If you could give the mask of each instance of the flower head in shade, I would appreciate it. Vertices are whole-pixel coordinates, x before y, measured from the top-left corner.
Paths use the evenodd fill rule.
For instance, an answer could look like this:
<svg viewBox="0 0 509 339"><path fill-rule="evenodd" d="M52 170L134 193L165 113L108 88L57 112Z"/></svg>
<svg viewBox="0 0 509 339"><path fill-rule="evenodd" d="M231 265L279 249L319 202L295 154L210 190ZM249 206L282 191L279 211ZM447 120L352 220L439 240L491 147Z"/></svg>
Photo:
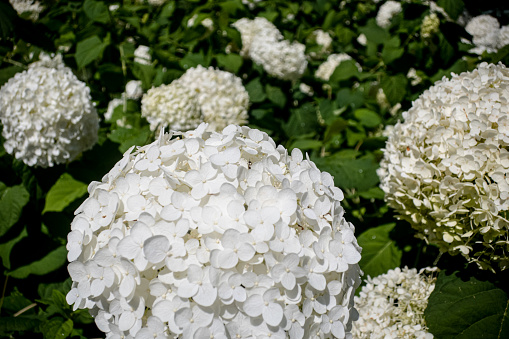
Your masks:
<svg viewBox="0 0 509 339"><path fill-rule="evenodd" d="M208 130L221 130L229 124L236 124L241 125L247 123L247 110L249 106L249 96L242 84L242 80L231 73L212 68L205 68L199 65L195 68L188 69L184 75L170 84L151 89L142 99L142 114L150 123L153 131L162 126L168 126L176 130L186 130L195 128L202 122L209 123Z"/></svg>
<svg viewBox="0 0 509 339"><path fill-rule="evenodd" d="M29 18L33 21L35 21L39 18L39 14L44 10L44 6L38 1L30 0L8 0L16 12L20 15L27 13L29 14Z"/></svg>
<svg viewBox="0 0 509 339"><path fill-rule="evenodd" d="M399 338L411 338L430 339L434 336L428 332L424 317L424 311L427 306L429 297L434 289L436 279L428 273L437 269L423 269L418 272L415 268L410 270L406 267L402 269L398 268L389 270L386 274L380 275L374 278L368 277L366 285L362 287L360 294L355 299L355 304L359 313L359 318L353 325L352 333L354 338L364 339Z"/></svg>
<svg viewBox="0 0 509 339"><path fill-rule="evenodd" d="M440 247L441 251L453 254L461 253L468 261L476 263L482 269L506 269L509 262L505 246L509 235L509 222L507 218L509 209L509 108L506 103L509 98L509 70L503 65L482 63L473 71L455 75L449 80L445 78L438 82L414 101L411 109L403 113L404 121L396 124L388 139L378 173L389 205L394 208L401 218L410 222L421 238Z"/></svg>
<svg viewBox="0 0 509 339"><path fill-rule="evenodd" d="M8 153L30 166L50 167L55 165L72 161L84 151L90 149L96 143L99 124L99 119L91 99L89 88L72 73L71 69L65 66L60 54L53 59L44 54L39 61L29 66L28 70L18 73L0 88L0 120L3 126L2 134L5 140L4 147Z"/></svg>
<svg viewBox="0 0 509 339"><path fill-rule="evenodd" d="M340 203L344 196L328 173L322 172L296 148L290 154L262 131L231 125L219 132L207 132L203 123L196 130L180 133L161 134L154 143L129 151L100 182L90 183L88 199L77 209L68 238L68 269L74 284L66 299L75 308L89 308L99 328L111 339L118 336L144 338L149 334L171 338L249 338L253 337L310 338L312 333L326 338L343 338L348 335L357 313L353 306L354 291L360 282L360 250L354 235L354 226L345 220Z"/></svg>
<svg viewBox="0 0 509 339"><path fill-rule="evenodd" d="M380 6L379 10L376 16L376 21L377 25L383 28L388 28L391 24L391 19L402 11L402 7L401 3L397 1L389 0L384 3Z"/></svg>
<svg viewBox="0 0 509 339"><path fill-rule="evenodd" d="M149 47L144 45L139 45L134 52L134 62L141 64L148 65L150 65L152 61L152 57L150 53L150 49Z"/></svg>
<svg viewBox="0 0 509 339"><path fill-rule="evenodd" d="M305 54L305 45L294 41L290 43L288 40L284 40L283 36L275 26L265 18L258 17L253 20L245 18L239 20L232 25L240 32L243 46L241 51L241 55L251 58L254 62L262 66L267 73L279 79L295 81L301 77L307 66L307 62Z"/></svg>

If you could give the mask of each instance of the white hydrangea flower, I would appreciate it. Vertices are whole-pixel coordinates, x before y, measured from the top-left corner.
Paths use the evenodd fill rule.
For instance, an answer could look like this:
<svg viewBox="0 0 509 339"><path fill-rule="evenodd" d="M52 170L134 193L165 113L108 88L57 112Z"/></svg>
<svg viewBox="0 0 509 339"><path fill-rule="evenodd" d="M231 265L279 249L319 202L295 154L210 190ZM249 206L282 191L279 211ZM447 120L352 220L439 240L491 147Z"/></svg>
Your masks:
<svg viewBox="0 0 509 339"><path fill-rule="evenodd" d="M424 311L427 306L429 297L434 289L436 278L425 274L436 269L423 269L418 272L415 268L411 269L406 268L393 268L386 273L374 278L368 277L367 284L363 286L359 295L355 297L355 304L359 313L359 319L353 323L352 334L354 338L364 339L401 338L409 338L430 339L434 336L428 332L424 317Z"/></svg>
<svg viewBox="0 0 509 339"><path fill-rule="evenodd" d="M498 47L499 49L506 46L507 45L509 45L509 25L505 25L507 26L502 26L499 32L498 43Z"/></svg>
<svg viewBox="0 0 509 339"><path fill-rule="evenodd" d="M509 178L507 174L509 166L509 108L506 103L509 98L509 70L502 64L497 65L481 63L475 71L455 75L449 80L444 78L422 94L413 104L412 108L403 114L404 122L397 123L388 139L381 164L378 171L388 204L398 212L400 218L407 220L427 242L437 244L443 252L454 254L461 253L468 261L477 263L481 269L507 268L508 258L505 250L509 226L507 217L509 209Z"/></svg>
<svg viewBox="0 0 509 339"><path fill-rule="evenodd" d="M295 41L291 43L283 38L283 36L275 26L265 18L258 17L253 20L243 18L231 25L240 31L243 46L240 54L245 57L249 57L256 63L263 66L264 70L269 74L280 79L294 81L301 77L307 66L307 62L305 54L305 45Z"/></svg>
<svg viewBox="0 0 509 339"><path fill-rule="evenodd" d="M367 45L367 36L366 38L365 34L360 34L357 39L357 41L360 45L365 46Z"/></svg>
<svg viewBox="0 0 509 339"><path fill-rule="evenodd" d="M221 132L206 132L207 124L201 124L196 130L163 134L153 143L128 152L101 181L89 184L90 197L77 209L68 238L69 272L74 283L66 299L75 308L89 308L99 329L106 332L106 337L143 338L155 337L178 338L311 338L315 333L322 338L347 338L357 313L353 305L355 288L360 284L360 249L354 235L354 226L345 220L341 202L344 193L334 185L331 174L321 171L296 148L290 154L263 132L230 124Z"/></svg>
<svg viewBox="0 0 509 339"><path fill-rule="evenodd" d="M313 88L310 86L304 83L300 83L299 86L299 90L303 93L309 96L312 96L314 93Z"/></svg>
<svg viewBox="0 0 509 339"><path fill-rule="evenodd" d="M135 49L134 53L135 59L134 57L134 62L141 64L148 65L150 65L152 61L152 58L150 54L150 49L149 47L144 45L140 45Z"/></svg>
<svg viewBox="0 0 509 339"><path fill-rule="evenodd" d="M332 39L329 33L324 31L320 29L318 29L312 33L312 36L317 44L321 46L321 50L317 54L316 52L312 52L309 54L313 57L319 57L330 52L332 45Z"/></svg>
<svg viewBox="0 0 509 339"><path fill-rule="evenodd" d="M38 1L30 0L9 0L10 3L14 9L18 14L19 15L21 15L25 13L29 13L30 14L29 18L33 21L36 21L38 18L40 13L44 10L44 6Z"/></svg>
<svg viewBox="0 0 509 339"><path fill-rule="evenodd" d="M242 80L231 73L212 68L205 68L199 64L197 67L188 69L184 75L170 84L151 89L142 99L142 114L150 122L152 131L164 126L169 126L176 130L184 130L196 128L200 122L205 122L209 124L209 130L221 130L229 124L246 124L248 117L247 110L249 106L249 96L242 84Z"/></svg>
<svg viewBox="0 0 509 339"><path fill-rule="evenodd" d="M411 80L411 85L414 86L415 86L422 82L422 78L418 75L416 69L411 67L407 73L407 78Z"/></svg>
<svg viewBox="0 0 509 339"><path fill-rule="evenodd" d="M0 88L0 120L3 126L2 134L5 139L4 146L5 150L29 166L51 167L55 165L69 162L73 160L83 152L93 147L96 142L99 125L99 119L95 108L91 100L89 88L72 73L71 69L65 66L60 55L56 56L53 60L43 55L42 60L29 66L28 70L18 73Z"/></svg>
<svg viewBox="0 0 509 339"><path fill-rule="evenodd" d="M439 19L437 14L436 13L432 13L424 17L421 27L421 37L425 38L429 38L433 36L435 34L439 32L440 19Z"/></svg>
<svg viewBox="0 0 509 339"><path fill-rule="evenodd" d="M352 60L351 56L344 53L334 54L329 55L326 61L320 65L315 73L315 77L316 77L324 81L329 81L330 77L334 72L337 66L342 62L348 60ZM362 69L360 65L356 63L359 72L362 72Z"/></svg>
<svg viewBox="0 0 509 339"><path fill-rule="evenodd" d="M377 25L383 28L388 28L391 24L391 19L402 11L402 7L401 3L397 1L389 0L380 6L379 10L376 16L376 21Z"/></svg>
<svg viewBox="0 0 509 339"><path fill-rule="evenodd" d="M498 47L498 39L500 31L500 27L499 23L497 19L489 15L481 15L473 18L469 21L465 28L468 33L472 35L472 42L476 47L470 51L481 55L485 51L491 53L496 51Z"/></svg>
<svg viewBox="0 0 509 339"><path fill-rule="evenodd" d="M125 89L125 94L128 99L138 100L143 96L142 82L138 80L131 80L126 84Z"/></svg>

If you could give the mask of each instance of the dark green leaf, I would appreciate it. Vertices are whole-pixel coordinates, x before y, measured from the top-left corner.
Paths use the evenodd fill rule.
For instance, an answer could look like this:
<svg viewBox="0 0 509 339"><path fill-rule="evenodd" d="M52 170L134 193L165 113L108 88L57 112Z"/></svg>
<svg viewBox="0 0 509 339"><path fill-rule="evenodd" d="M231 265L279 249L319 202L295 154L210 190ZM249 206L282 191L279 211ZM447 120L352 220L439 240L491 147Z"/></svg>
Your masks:
<svg viewBox="0 0 509 339"><path fill-rule="evenodd" d="M367 276L375 277L386 272L390 269L397 267L401 264L402 251L396 246L394 241L389 236L390 231L395 227L395 223L384 225L369 229L364 232L357 238L359 246L362 246L362 257L359 263L360 267Z"/></svg>
<svg viewBox="0 0 509 339"><path fill-rule="evenodd" d="M135 77L142 81L142 87L144 88L148 88L152 87L152 83L153 79L156 74L156 72L153 66L154 65L147 65L138 63L134 63L132 70Z"/></svg>
<svg viewBox="0 0 509 339"><path fill-rule="evenodd" d="M148 126L144 126L144 127L136 129L128 129L123 127L119 127L111 132L108 137L114 142L120 143L119 150L122 154L123 153L128 150L131 146L136 145L145 145L151 133Z"/></svg>
<svg viewBox="0 0 509 339"><path fill-rule="evenodd" d="M9 66L11 67L7 67L0 70L0 86L1 86L5 83L12 77L17 73L22 71L25 69L19 66Z"/></svg>
<svg viewBox="0 0 509 339"><path fill-rule="evenodd" d="M31 274L38 275L44 275L55 270L59 268L66 263L67 259L67 251L65 246L60 246L48 254L40 260L31 263L31 264L18 268L13 271L7 273L7 275L20 279L24 279Z"/></svg>
<svg viewBox="0 0 509 339"><path fill-rule="evenodd" d="M264 101L266 99L266 95L262 85L259 78L256 78L247 84L245 87L248 92L250 99L250 101L255 103Z"/></svg>
<svg viewBox="0 0 509 339"><path fill-rule="evenodd" d="M4 39L11 37L14 30L14 26L13 22L17 16L17 14L10 4L6 1L4 2L0 2L0 36Z"/></svg>
<svg viewBox="0 0 509 339"><path fill-rule="evenodd" d="M73 323L71 319L66 320L60 317L55 317L46 322L41 325L41 330L45 339L54 339L67 338L71 333L73 329Z"/></svg>
<svg viewBox="0 0 509 339"><path fill-rule="evenodd" d="M243 63L243 59L240 55L236 54L217 54L216 57L218 64L223 67L227 70L233 72L233 73L237 73Z"/></svg>
<svg viewBox="0 0 509 339"><path fill-rule="evenodd" d="M374 19L370 19L365 27L361 27L359 28L359 32L365 34L366 37L368 41L373 43L376 44L380 44L384 42L386 40L390 38L390 36L388 32L382 28L377 25L375 19L373 18Z"/></svg>
<svg viewBox="0 0 509 339"><path fill-rule="evenodd" d="M15 290L11 294L11 295L5 297L3 301L2 307L2 311L6 311L10 313L10 314L14 314L19 311L32 304L32 301L23 296L20 292Z"/></svg>
<svg viewBox="0 0 509 339"><path fill-rule="evenodd" d="M397 37L393 37L385 42L384 45L382 52L382 58L385 64L387 65L391 63L395 60L400 58L403 54L405 50L403 50L405 49L400 47L400 39Z"/></svg>
<svg viewBox="0 0 509 339"><path fill-rule="evenodd" d="M55 290L60 292L65 295L68 293L71 288L72 283L70 277L63 282L61 283L55 283L45 284L43 283L39 284L38 289L38 293L41 298L49 300L53 298L53 291Z"/></svg>
<svg viewBox="0 0 509 339"><path fill-rule="evenodd" d="M4 235L19 219L24 206L28 203L30 196L26 189L21 185L17 185L19 186L7 187L1 191L0 198L0 236Z"/></svg>
<svg viewBox="0 0 509 339"><path fill-rule="evenodd" d="M200 65L207 67L208 66L208 62L205 57L202 53L189 53L180 60L179 63L182 68L185 69L191 68Z"/></svg>
<svg viewBox="0 0 509 339"><path fill-rule="evenodd" d="M24 316L12 317L2 316L0 319L0 333L5 333L17 331L28 331L34 329L40 322L39 320L33 317Z"/></svg>
<svg viewBox="0 0 509 339"><path fill-rule="evenodd" d="M316 132L318 124L316 113L316 109L312 103L306 103L301 107L297 109L293 110L291 116L289 120L283 127L284 130L288 137L292 137L306 134Z"/></svg>
<svg viewBox="0 0 509 339"><path fill-rule="evenodd" d="M83 196L87 191L87 186L86 184L76 180L68 173L63 173L57 181L51 188L47 194L44 208L43 213L50 211L53 212L59 212L64 210L70 203L79 198Z"/></svg>
<svg viewBox="0 0 509 339"><path fill-rule="evenodd" d="M429 298L428 305L424 314L429 331L437 338L451 339L484 338L509 338L509 315L507 311L509 307L509 302L507 294L488 281L480 281L473 277L466 280L461 278L457 272L449 275L442 270L438 276L434 290Z"/></svg>
<svg viewBox="0 0 509 339"><path fill-rule="evenodd" d="M106 5L102 1L86 0L84 3L83 8L86 14L90 19L94 21L103 23L107 23L109 19L108 9Z"/></svg>
<svg viewBox="0 0 509 339"><path fill-rule="evenodd" d="M22 232L15 238L5 243L1 244L0 245L0 258L2 259L2 263L5 268L10 269L11 266L10 261L10 254L12 250L13 247L22 239L28 235L26 228L23 228Z"/></svg>
<svg viewBox="0 0 509 339"><path fill-rule="evenodd" d="M367 191L363 192L359 192L359 196L360 196L365 199L371 199L384 200L385 196L385 193L378 187L372 187Z"/></svg>
<svg viewBox="0 0 509 339"><path fill-rule="evenodd" d="M458 19L459 15L463 12L464 6L464 1L462 0L438 0L437 5L443 8L450 17L454 20Z"/></svg>
<svg viewBox="0 0 509 339"><path fill-rule="evenodd" d="M286 97L279 87L272 86L268 84L266 86L266 91L268 99L275 104L281 108L285 107L286 101Z"/></svg>
<svg viewBox="0 0 509 339"><path fill-rule="evenodd" d="M343 157L335 154L325 158L317 158L313 159L318 167L323 171L327 171L334 177L334 181L337 186L344 189L355 189L358 191L365 191L376 185L379 181L376 171L378 164L372 156L367 156L357 159L346 159Z"/></svg>
<svg viewBox="0 0 509 339"><path fill-rule="evenodd" d="M390 104L393 106L402 101L405 96L406 92L407 82L407 78L402 74L398 74L394 76L389 76L387 75L382 78L381 82L381 86Z"/></svg>
<svg viewBox="0 0 509 339"><path fill-rule="evenodd" d="M364 98L362 93L360 91L352 90L348 88L342 88L337 92L336 101L337 107L341 109L342 108L349 106L353 108L361 107L364 102Z"/></svg>
<svg viewBox="0 0 509 339"><path fill-rule="evenodd" d="M303 139L299 139L294 142L291 145L288 149L290 153L293 148L297 148L301 150L307 150L318 149L322 146L322 142L318 140Z"/></svg>
<svg viewBox="0 0 509 339"><path fill-rule="evenodd" d="M378 126L382 123L382 120L379 115L375 112L368 109L362 108L363 109L358 109L354 111L354 114L355 118L359 120L361 124L369 128L372 128Z"/></svg>
<svg viewBox="0 0 509 339"><path fill-rule="evenodd" d="M327 142L331 140L333 136L340 133L348 126L348 122L345 119L341 118L337 118L333 123L328 126L325 134L324 141L325 142Z"/></svg>
<svg viewBox="0 0 509 339"><path fill-rule="evenodd" d="M80 69L86 66L100 57L108 43L104 42L96 35L88 38L77 43L75 57L78 68Z"/></svg>
<svg viewBox="0 0 509 339"><path fill-rule="evenodd" d="M346 80L352 77L358 77L360 73L357 66L355 61L353 60L345 60L340 63L336 68L331 76L330 75L329 83L334 84L332 83L337 83L341 81Z"/></svg>

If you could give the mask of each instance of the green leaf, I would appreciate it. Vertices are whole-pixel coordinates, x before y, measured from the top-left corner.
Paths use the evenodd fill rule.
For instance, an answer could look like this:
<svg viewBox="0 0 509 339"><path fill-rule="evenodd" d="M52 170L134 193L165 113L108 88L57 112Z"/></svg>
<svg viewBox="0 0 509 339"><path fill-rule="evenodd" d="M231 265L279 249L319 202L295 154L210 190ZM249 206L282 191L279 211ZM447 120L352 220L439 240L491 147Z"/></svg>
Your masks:
<svg viewBox="0 0 509 339"><path fill-rule="evenodd" d="M151 133L148 126L144 126L144 127L136 129L130 129L122 127L119 127L111 132L108 136L113 142L120 143L119 150L122 154L123 153L128 150L131 146L136 145L145 145Z"/></svg>
<svg viewBox="0 0 509 339"><path fill-rule="evenodd" d="M5 243L1 244L0 245L0 258L2 259L2 263L5 268L10 269L11 266L10 261L10 254L14 245L24 238L28 235L26 228L23 228L22 232L15 238Z"/></svg>
<svg viewBox="0 0 509 339"><path fill-rule="evenodd" d="M104 23L107 23L109 20L108 8L107 7L102 1L86 0L84 3L83 8L85 12L86 15L93 21Z"/></svg>
<svg viewBox="0 0 509 339"><path fill-rule="evenodd" d="M255 103L264 101L267 97L264 90L259 78L256 78L248 83L245 87L248 92L250 99L250 101Z"/></svg>
<svg viewBox="0 0 509 339"><path fill-rule="evenodd" d="M32 330L41 322L33 317L24 316L12 317L2 316L0 319L0 333L6 333L16 331L27 331Z"/></svg>
<svg viewBox="0 0 509 339"><path fill-rule="evenodd" d="M389 75L384 76L381 80L381 86L390 104L393 106L402 101L406 94L407 78L402 74L398 74L394 76L387 76Z"/></svg>
<svg viewBox="0 0 509 339"><path fill-rule="evenodd" d="M0 86L1 86L5 83L12 77L17 73L22 71L25 69L19 66L11 66L9 67L8 67L1 69L0 74Z"/></svg>
<svg viewBox="0 0 509 339"><path fill-rule="evenodd" d="M105 48L109 43L101 41L101 39L96 35L88 38L77 43L75 58L79 70L97 59L101 56Z"/></svg>
<svg viewBox="0 0 509 339"><path fill-rule="evenodd" d="M294 142L291 145L288 149L290 153L293 148L297 148L301 150L307 150L318 149L322 146L322 142L318 140L303 139L299 139Z"/></svg>
<svg viewBox="0 0 509 339"><path fill-rule="evenodd" d="M509 302L507 294L489 281L480 281L473 277L467 280L461 278L457 272L449 275L442 270L438 276L434 290L429 298L428 305L424 313L426 322L430 332L437 338L451 339L484 338L509 338Z"/></svg>
<svg viewBox="0 0 509 339"><path fill-rule="evenodd" d="M404 52L404 48L400 48L400 39L397 37L393 37L385 42L383 50L381 55L384 62L387 65L391 63L395 60L400 58L403 54Z"/></svg>
<svg viewBox="0 0 509 339"><path fill-rule="evenodd" d="M389 236L390 231L395 227L395 223L389 223L391 224L384 225L369 229L364 232L357 238L359 246L362 246L362 257L359 263L360 268L364 271L365 274L374 277L387 272L388 270L400 266L401 262L402 252L395 244L395 243Z"/></svg>
<svg viewBox="0 0 509 339"><path fill-rule="evenodd" d="M28 203L30 196L26 189L21 185L11 187L7 187L1 191L0 196L0 236L4 235L19 219L24 206Z"/></svg>
<svg viewBox="0 0 509 339"><path fill-rule="evenodd" d="M44 208L43 213L48 212L59 212L64 210L70 203L79 198L83 196L87 191L87 186L85 183L75 180L69 173L63 173L60 177L56 182L50 189L47 195Z"/></svg>
<svg viewBox="0 0 509 339"><path fill-rule="evenodd" d="M375 19L373 18L374 19L370 19L365 27L361 27L359 28L359 32L365 34L366 37L368 41L377 44L383 43L386 40L390 38L390 36L388 32L382 28L377 25Z"/></svg>
<svg viewBox="0 0 509 339"><path fill-rule="evenodd" d="M366 191L378 184L379 180L375 170L378 168L378 163L375 161L374 156L368 155L364 157L356 159L351 159L345 158L338 154L335 154L324 158L314 158L313 160L320 169L328 172L334 177L334 181L337 186L343 189L354 189L358 191Z"/></svg>
<svg viewBox="0 0 509 339"><path fill-rule="evenodd" d="M341 81L346 80L352 77L358 77L360 73L354 60L345 60L340 63L335 69L332 75L330 76L329 83L336 83Z"/></svg>
<svg viewBox="0 0 509 339"><path fill-rule="evenodd" d="M152 81L156 74L156 70L154 69L153 65L147 65L138 63L134 63L133 68L132 66L133 75L137 78L142 81L142 87L144 88L148 88L152 87Z"/></svg>
<svg viewBox="0 0 509 339"><path fill-rule="evenodd" d="M12 33L14 30L14 21L17 16L17 14L10 4L6 2L0 2L0 36L4 39L8 39L6 38L12 37Z"/></svg>
<svg viewBox="0 0 509 339"><path fill-rule="evenodd" d="M286 97L283 92L279 87L272 86L268 84L266 86L266 91L268 99L275 104L281 108L285 107L286 101Z"/></svg>
<svg viewBox="0 0 509 339"><path fill-rule="evenodd" d="M310 133L315 133L319 125L317 119L315 106L311 103L307 103L299 108L292 110L292 113L288 122L282 126L285 132L289 137L302 135Z"/></svg>
<svg viewBox="0 0 509 339"><path fill-rule="evenodd" d="M180 66L184 69L195 67L199 65L206 67L208 66L208 63L205 57L202 53L189 53L183 57L179 62Z"/></svg>
<svg viewBox="0 0 509 339"><path fill-rule="evenodd" d="M457 20L463 11L464 7L464 1L462 0L438 0L437 3L438 6L443 8L446 12L453 20Z"/></svg>
<svg viewBox="0 0 509 339"><path fill-rule="evenodd" d="M243 59L240 55L236 54L216 54L216 59L219 65L225 68L225 69L234 73L237 73L243 63Z"/></svg>
<svg viewBox="0 0 509 339"><path fill-rule="evenodd" d="M59 268L66 263L67 259L67 250L65 246L60 246L48 254L40 260L33 262L29 265L23 266L12 271L6 274L12 277L19 279L23 279L31 274L38 275L44 275L55 270Z"/></svg>
<svg viewBox="0 0 509 339"><path fill-rule="evenodd" d="M354 111L354 114L355 118L359 120L361 124L369 128L372 128L378 126L382 123L382 120L380 116L375 112L368 109L362 108L363 109L358 109Z"/></svg>
<svg viewBox="0 0 509 339"><path fill-rule="evenodd" d="M67 338L71 333L73 329L73 323L71 319L66 320L60 317L55 317L47 321L40 326L44 337L44 339L52 339Z"/></svg>

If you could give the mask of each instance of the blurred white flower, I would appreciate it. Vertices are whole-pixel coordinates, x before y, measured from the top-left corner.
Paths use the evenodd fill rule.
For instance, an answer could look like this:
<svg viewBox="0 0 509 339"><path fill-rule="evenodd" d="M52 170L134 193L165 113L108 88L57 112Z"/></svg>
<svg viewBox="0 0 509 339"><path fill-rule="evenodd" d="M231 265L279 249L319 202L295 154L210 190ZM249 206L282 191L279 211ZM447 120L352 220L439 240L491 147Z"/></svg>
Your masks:
<svg viewBox="0 0 509 339"><path fill-rule="evenodd" d="M131 99L136 100L140 99L143 94L143 90L141 86L141 81L137 80L131 80L126 84L125 89L125 94L128 99Z"/></svg>
<svg viewBox="0 0 509 339"><path fill-rule="evenodd" d="M432 13L424 17L421 27L421 37L425 38L429 38L433 36L435 34L439 32L440 19L439 19L437 14L436 13Z"/></svg>
<svg viewBox="0 0 509 339"><path fill-rule="evenodd" d="M413 86L415 86L422 82L422 78L417 74L417 70L414 68L410 68L408 72L407 73L407 78L410 79L412 87Z"/></svg>
<svg viewBox="0 0 509 339"><path fill-rule="evenodd" d="M473 18L466 25L465 29L468 33L472 35L472 41L475 46L476 47L470 51L477 54L482 54L485 50L489 53L496 52L499 42L498 40L500 31L500 25L497 19L489 15L481 15Z"/></svg>
<svg viewBox="0 0 509 339"><path fill-rule="evenodd" d="M240 54L245 57L249 57L256 63L262 65L265 71L272 76L285 80L290 80L294 81L301 77L307 66L307 61L305 55L305 45L295 41L291 43L283 38L282 34L279 31L273 24L263 17L258 17L253 20L242 18L231 25L240 32L243 46Z"/></svg>
<svg viewBox="0 0 509 339"><path fill-rule="evenodd" d="M303 93L309 96L312 96L314 93L313 88L310 86L304 83L300 83L299 86L299 90Z"/></svg>
<svg viewBox="0 0 509 339"><path fill-rule="evenodd" d="M374 278L368 276L366 285L362 287L360 294L355 297L355 304L359 313L359 319L353 323L352 332L353 337L361 339L402 338L411 338L430 339L434 336L428 332L424 317L424 311L427 306L429 297L434 289L436 278L427 275L437 269L423 269L418 272L414 269L405 268L393 268L386 273Z"/></svg>
<svg viewBox="0 0 509 339"><path fill-rule="evenodd" d="M221 130L229 124L237 124L241 125L247 123L247 110L249 106L249 96L242 84L242 80L231 73L212 68L208 68L198 65L197 67L188 69L184 75L170 84L151 89L142 97L142 114L150 122L152 131L167 125L176 130L186 130L194 128L201 122L209 123L209 130Z"/></svg>
<svg viewBox="0 0 509 339"><path fill-rule="evenodd" d="M57 55L54 59L42 55L41 60L29 66L28 70L18 73L0 88L0 117L3 127L2 134L5 140L4 145L5 150L29 166L51 167L57 164L67 163L73 160L83 152L93 147L96 142L99 125L99 119L91 99L89 88L74 75L70 69L64 65L61 55Z"/></svg>
<svg viewBox="0 0 509 339"><path fill-rule="evenodd" d="M402 11L402 7L400 2L391 0L388 0L380 6L379 10L376 16L376 21L377 25L383 28L388 28L391 24L391 19Z"/></svg>
<svg viewBox="0 0 509 339"><path fill-rule="evenodd" d="M365 46L367 45L367 36L366 38L365 34L360 34L357 39L357 41L360 45Z"/></svg>
<svg viewBox="0 0 509 339"><path fill-rule="evenodd" d="M74 283L66 299L75 308L89 308L95 316L97 326L110 338L118 336L137 338L224 338L237 337L310 338L309 328L316 328L328 338L343 338L349 335L351 324L357 313L353 306L355 288L360 284L360 249L354 236L354 226L345 220L340 202L344 198L329 174L322 172L296 148L290 154L263 132L230 124L219 133L207 131L203 123L195 131L163 133L154 143L129 151L101 181L89 185L90 197L77 209L68 238L69 272ZM347 259L339 263L341 254ZM319 241L320 251L314 251Z"/></svg>
<svg viewBox="0 0 509 339"><path fill-rule="evenodd" d="M152 61L152 58L150 54L150 49L148 46L140 45L135 49L134 54L134 62L141 64L148 65L150 65Z"/></svg>
<svg viewBox="0 0 509 339"><path fill-rule="evenodd" d="M29 18L33 21L36 21L38 18L40 13L44 10L44 6L38 1L32 0L8 0L16 12L20 15L27 13L29 14Z"/></svg>
<svg viewBox="0 0 509 339"><path fill-rule="evenodd" d="M456 254L461 253L468 261L476 263L481 269L507 268L509 258L503 250L508 235L509 223L506 216L509 209L509 181L507 176L509 165L509 109L505 103L509 95L509 71L505 66L482 63L473 71L455 75L449 80L445 78L438 82L414 101L411 109L403 114L404 122L397 123L390 134L378 172L388 205L395 208L400 218L407 220L427 242L438 245L441 251Z"/></svg>

